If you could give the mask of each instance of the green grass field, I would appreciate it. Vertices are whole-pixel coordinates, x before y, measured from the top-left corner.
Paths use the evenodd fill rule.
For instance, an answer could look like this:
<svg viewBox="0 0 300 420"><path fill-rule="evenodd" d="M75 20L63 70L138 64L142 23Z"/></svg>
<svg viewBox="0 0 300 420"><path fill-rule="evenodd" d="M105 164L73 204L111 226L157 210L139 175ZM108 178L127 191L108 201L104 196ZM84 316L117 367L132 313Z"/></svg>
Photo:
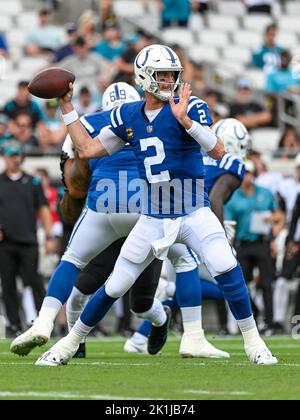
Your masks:
<svg viewBox="0 0 300 420"><path fill-rule="evenodd" d="M243 351L242 342L239 338L227 339L211 339L213 344L231 353L231 360L181 359L178 353L179 339L175 337L170 338L162 354L155 356L125 354L122 350L124 339L116 338L88 342L88 359L75 360L65 367L48 368L34 366L34 360L47 348L39 349L25 358L9 354L9 341L0 341L0 399L78 399L135 400L140 399L161 400L185 399L189 400L212 399L300 399L300 342L287 337L269 339L268 344L279 360L279 366L254 366L250 365Z"/></svg>

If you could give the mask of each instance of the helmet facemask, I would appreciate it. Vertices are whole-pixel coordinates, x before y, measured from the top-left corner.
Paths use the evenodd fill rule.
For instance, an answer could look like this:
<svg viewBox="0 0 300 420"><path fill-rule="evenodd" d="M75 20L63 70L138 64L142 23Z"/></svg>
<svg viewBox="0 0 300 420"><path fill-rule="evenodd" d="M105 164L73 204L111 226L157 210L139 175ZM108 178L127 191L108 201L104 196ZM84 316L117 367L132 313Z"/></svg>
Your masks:
<svg viewBox="0 0 300 420"><path fill-rule="evenodd" d="M168 101L171 96L174 96L175 93L179 93L181 88L182 80L182 75L183 69L176 71L172 69L151 69L155 71L153 71L152 78L150 89L152 88L153 90L149 92L159 99L163 101ZM172 82L163 81L159 81L159 73L164 73L166 72L170 72L174 73L174 81ZM169 92L165 89L161 89L161 85L170 85Z"/></svg>
<svg viewBox="0 0 300 420"><path fill-rule="evenodd" d="M179 91L181 85L183 69L181 65L180 61L175 52L166 46L160 45L151 45L153 46L147 47L140 52L135 61L135 69L136 83L146 91L163 101L168 101L169 99L174 93ZM158 82L157 77L160 72L175 72L174 83L159 81ZM170 90L160 89L162 84L166 85L166 84L170 83Z"/></svg>

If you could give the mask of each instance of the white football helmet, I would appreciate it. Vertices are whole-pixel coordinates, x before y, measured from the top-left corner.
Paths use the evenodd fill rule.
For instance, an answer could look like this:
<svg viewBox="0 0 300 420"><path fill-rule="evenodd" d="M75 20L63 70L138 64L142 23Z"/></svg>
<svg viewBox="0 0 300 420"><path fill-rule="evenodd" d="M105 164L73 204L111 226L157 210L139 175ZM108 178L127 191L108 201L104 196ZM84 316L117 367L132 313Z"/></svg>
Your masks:
<svg viewBox="0 0 300 420"><path fill-rule="evenodd" d="M140 96L136 89L128 84L123 82L117 82L119 83L114 83L109 86L105 91L103 95L102 102L102 107L103 111L108 111L115 107L122 105L123 103L139 101L141 100Z"/></svg>
<svg viewBox="0 0 300 420"><path fill-rule="evenodd" d="M136 82L142 89L152 94L159 99L163 101L168 101L170 97L176 91L180 88L183 70L183 68L177 55L170 47L162 45L150 45L142 50L135 59L134 68L135 72ZM175 82L170 87L170 91L161 91L159 84L157 81L156 76L157 72L168 72L170 71L176 73Z"/></svg>
<svg viewBox="0 0 300 420"><path fill-rule="evenodd" d="M226 151L227 152L245 158L247 153L251 146L251 140L247 128L239 120L232 118L227 118L219 121L213 125L212 129L215 134L223 141Z"/></svg>

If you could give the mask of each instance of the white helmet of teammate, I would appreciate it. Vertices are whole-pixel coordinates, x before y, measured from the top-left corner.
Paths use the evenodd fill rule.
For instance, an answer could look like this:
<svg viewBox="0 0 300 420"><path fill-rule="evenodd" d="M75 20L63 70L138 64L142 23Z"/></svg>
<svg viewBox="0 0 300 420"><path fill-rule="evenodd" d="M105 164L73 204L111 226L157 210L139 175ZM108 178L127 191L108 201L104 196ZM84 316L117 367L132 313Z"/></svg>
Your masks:
<svg viewBox="0 0 300 420"><path fill-rule="evenodd" d="M142 50L135 59L134 67L136 80L136 83L146 91L152 94L159 99L163 101L168 101L175 91L180 88L182 78L183 68L177 55L170 47L162 45L150 45ZM156 79L157 72L167 72L171 71L176 73L175 79L175 83L170 86L170 91L161 91L159 84Z"/></svg>
<svg viewBox="0 0 300 420"><path fill-rule="evenodd" d="M115 107L122 105L123 103L139 101L141 100L140 96L136 89L128 84L123 82L117 82L119 83L114 83L109 86L105 91L103 95L102 102L102 107L103 111L108 111Z"/></svg>
<svg viewBox="0 0 300 420"><path fill-rule="evenodd" d="M219 121L213 125L212 129L215 134L223 141L225 148L227 152L245 158L247 153L251 146L251 140L247 128L239 120L232 118L227 118Z"/></svg>

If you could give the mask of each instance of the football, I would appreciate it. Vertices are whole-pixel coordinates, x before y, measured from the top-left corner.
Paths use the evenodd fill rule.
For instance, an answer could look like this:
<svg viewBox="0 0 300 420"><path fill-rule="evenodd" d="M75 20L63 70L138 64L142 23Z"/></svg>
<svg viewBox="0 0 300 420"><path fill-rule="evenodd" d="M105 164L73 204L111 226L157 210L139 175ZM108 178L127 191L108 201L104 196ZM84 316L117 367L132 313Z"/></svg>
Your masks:
<svg viewBox="0 0 300 420"><path fill-rule="evenodd" d="M28 87L29 92L35 96L45 99L50 99L59 97L63 96L67 93L70 82L74 83L75 77L73 73L69 71L62 68L55 67L49 68L40 72L33 78Z"/></svg>

